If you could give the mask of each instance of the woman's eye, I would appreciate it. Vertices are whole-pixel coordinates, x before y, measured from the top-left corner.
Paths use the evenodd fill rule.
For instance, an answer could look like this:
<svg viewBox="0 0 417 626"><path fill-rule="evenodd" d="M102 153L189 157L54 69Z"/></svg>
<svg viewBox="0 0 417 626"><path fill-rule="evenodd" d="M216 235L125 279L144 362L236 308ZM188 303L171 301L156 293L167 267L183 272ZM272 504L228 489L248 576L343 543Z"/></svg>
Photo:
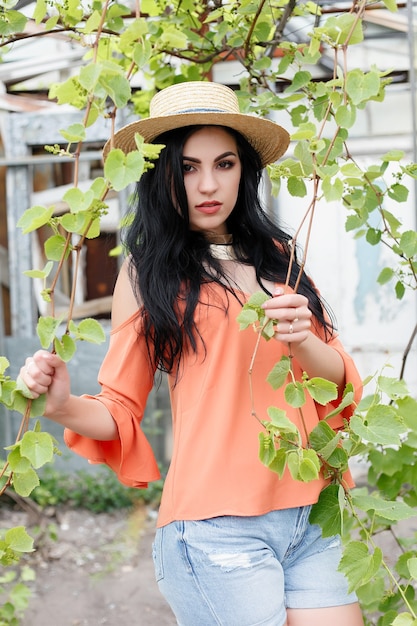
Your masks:
<svg viewBox="0 0 417 626"><path fill-rule="evenodd" d="M218 163L218 167L222 169L228 169L234 166L234 162L227 160L226 160Z"/></svg>
<svg viewBox="0 0 417 626"><path fill-rule="evenodd" d="M191 164L183 163L183 172L186 173L193 171L194 167Z"/></svg>

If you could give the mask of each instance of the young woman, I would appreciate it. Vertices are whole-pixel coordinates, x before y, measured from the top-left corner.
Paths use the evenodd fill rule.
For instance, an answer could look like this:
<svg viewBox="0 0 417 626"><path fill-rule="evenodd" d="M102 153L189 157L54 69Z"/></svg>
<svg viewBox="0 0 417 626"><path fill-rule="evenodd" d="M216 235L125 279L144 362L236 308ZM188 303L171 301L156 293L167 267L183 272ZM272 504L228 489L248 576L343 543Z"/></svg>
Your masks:
<svg viewBox="0 0 417 626"><path fill-rule="evenodd" d="M258 460L259 421L252 415L248 371L256 340L255 332L240 331L236 319L249 295L261 289L270 296L264 307L267 316L277 321L274 341L261 342L251 379L257 415L265 419L268 406L282 406L301 431L299 412L286 404L281 390L274 392L265 379L275 363L291 349L294 374L301 379L303 372L335 381L341 394L347 381L353 383L358 400L362 384L354 365L341 345L313 284L304 273L296 294L293 288L300 267L293 266L289 288L284 288L290 257L290 238L267 217L260 204L258 189L263 167L282 156L290 141L286 131L271 121L241 114L233 90L213 83L184 83L163 90L153 98L150 117L131 124L116 133L115 146L127 151L134 149L136 131L147 140L165 144L159 159L138 183L133 222L125 237L129 255L122 268L114 292L110 346L99 375L102 392L97 396L71 396L67 367L56 355L41 350L28 359L20 374L34 396L47 393L45 416L66 426L66 444L94 462L108 463L125 485L142 486L159 477L157 465L139 424L158 369L169 373L174 439L171 464L164 486L153 553L157 579L181 626L361 626L363 622L355 596L348 593L345 577L337 571L340 555L339 537L322 539L320 528L309 523L309 512L327 481L322 477L310 483L295 482L287 471L281 479ZM317 424L323 410L309 399L302 411L309 431ZM331 424L339 429L350 414L346 411Z"/></svg>

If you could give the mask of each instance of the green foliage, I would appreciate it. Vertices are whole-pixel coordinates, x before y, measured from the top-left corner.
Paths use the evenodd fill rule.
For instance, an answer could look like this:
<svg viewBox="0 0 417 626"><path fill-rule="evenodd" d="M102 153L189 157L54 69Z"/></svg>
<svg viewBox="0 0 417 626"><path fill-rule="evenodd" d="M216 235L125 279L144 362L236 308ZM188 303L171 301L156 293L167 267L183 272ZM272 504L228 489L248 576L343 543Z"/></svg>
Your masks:
<svg viewBox="0 0 417 626"><path fill-rule="evenodd" d="M301 432L288 418L284 409L275 407L268 408L268 419L260 420L264 429L259 436L259 457L262 463L282 477L286 467L294 479L306 482L317 479L321 471L330 483L322 492L318 501L312 508L310 520L320 525L324 536L343 535L346 543L339 570L347 577L351 591L356 591L364 607L386 614L388 599L391 612L405 605L411 612L402 614L404 620L416 619L417 604L414 600L414 591L417 556L417 550L408 551L405 558L399 557L396 575L391 571L382 551L373 538L382 529L392 529L396 523L416 517L415 508L417 501L417 439L415 435L417 401L411 397L404 381L381 374L376 380L376 387L373 393L364 397L358 406L353 405L352 389L347 385L342 401L336 409L330 407L328 415L309 433L307 444L303 444ZM303 424L302 408L307 394L324 407L337 398L336 385L316 377L309 380L305 372L301 382L294 379L290 357L283 356L266 378L275 390L284 387L286 404L300 410L300 419ZM343 474L347 471L349 459L360 453L370 462L369 487L375 486L379 489L374 492L364 489L347 490ZM264 293L254 295L244 307L237 320L242 328L253 327L258 334L265 324L265 315L261 305L264 300ZM333 430L327 420L351 404L354 412L343 432ZM351 516L350 527L346 529L346 504ZM378 579L377 596L371 583ZM352 537L359 534L360 541ZM378 619L378 626L384 623Z"/></svg>
<svg viewBox="0 0 417 626"><path fill-rule="evenodd" d="M117 479L114 473L105 467L93 472L82 470L69 473L56 470L47 466L42 472L40 485L33 490L31 497L40 507L66 505L75 508L83 508L95 513L109 512L123 508L129 508L138 503L145 503L155 506L159 504L163 483L163 479L151 483L147 489L138 489L125 487Z"/></svg>
<svg viewBox="0 0 417 626"><path fill-rule="evenodd" d="M17 626L27 607L31 593L26 583L34 579L34 571L29 567L24 565L20 567L18 565L21 558L24 554L33 551L33 540L28 534L23 526L5 530L0 528L0 566L4 569L3 573L0 577L0 626ZM5 568L11 568L7 572Z"/></svg>
<svg viewBox="0 0 417 626"><path fill-rule="evenodd" d="M338 62L364 39L363 16L369 2L360 0L348 11L323 16L321 6L311 1L301 3L236 0L212 5L186 0L142 0L140 15L132 15L130 7L119 3L37 0L31 17L16 9L16 0L7 0L0 10L0 48L5 58L30 21L38 27L34 36L45 38L66 33L85 50L82 66L63 82L50 85L49 97L83 112L81 121L59 131L67 146L44 146L49 153L77 159L89 127L102 117L116 118L118 108L127 107L137 115L147 115L152 93L175 82L207 78L215 63L232 58L242 65L237 93L242 111L264 115L274 111L285 112L293 125L293 155L267 168L274 194L285 184L291 197L306 198L306 215L312 215L318 201L337 202L346 212L346 230L373 246L382 245L392 253L377 279L380 285L390 285L397 300L416 287L417 234L387 209L387 200L401 205L409 199L409 183L417 178L417 163L403 163L404 155L395 148L385 153L374 164L362 166L353 160L348 148L349 134L360 112L371 102L382 102L391 77L374 66L366 71ZM296 480L311 481L322 471L331 479L312 512L312 520L320 524L326 536L343 531L347 546L341 565L352 588L356 588L369 624L407 626L417 623L414 589L416 577L415 537L408 542L396 538L404 553L391 570L374 541L374 534L387 527L395 535L397 522L408 517L417 504L417 409L417 403L401 380L380 376L374 381L376 389L361 401L344 433L334 432L327 421L353 402L353 390L347 386L342 400L309 435L309 445L303 448L300 434L281 408L270 407L260 435L260 459L280 476L287 467ZM54 314L55 287L64 259L79 258L85 240L100 235L100 220L107 212L106 196L110 190L121 191L136 181L158 155L163 146L149 146L137 135L136 150L127 155L117 149L110 150L104 165L104 175L82 192L74 177L74 186L63 197L69 210L57 216L53 207L34 206L26 210L17 224L27 235L41 228L50 232L44 244L45 266L28 270L26 275L43 282L42 297L52 308L51 315L40 318L37 329L40 345L57 353L65 361L71 361L78 341L101 342L105 336L95 319L74 323L71 309L65 320ZM0 356L0 402L23 415L20 439L8 449L8 458L1 475L4 485L11 484L17 492L47 503L59 503L69 488L43 470L39 485L38 471L58 453L54 440L37 425L28 432L28 420L44 412L45 398L33 399L21 380L13 381L7 374L8 360ZM294 380L290 359L284 356L267 377L274 389L284 388L286 402L302 411L307 394L323 407L336 398L334 384L318 378ZM74 485L72 502L94 508L117 506L130 497L130 490L118 490L109 475L93 483L88 475ZM273 338L275 321L267 319L261 306L267 295L255 293L238 317L241 330L253 327L262 341ZM340 480L350 458L360 454L369 464L368 489L349 492ZM21 579L0 609L0 626L14 625L25 605L25 593ZM310 34L305 44L285 40L284 29L290 21L299 17L311 18ZM323 49L334 52L334 71L331 80L314 80L313 67L319 63ZM129 80L140 71L148 89L133 93ZM11 562L19 558L19 551L1 544ZM397 9L395 0L382 0L389 12ZM275 93L275 83L283 85L282 93Z"/></svg>

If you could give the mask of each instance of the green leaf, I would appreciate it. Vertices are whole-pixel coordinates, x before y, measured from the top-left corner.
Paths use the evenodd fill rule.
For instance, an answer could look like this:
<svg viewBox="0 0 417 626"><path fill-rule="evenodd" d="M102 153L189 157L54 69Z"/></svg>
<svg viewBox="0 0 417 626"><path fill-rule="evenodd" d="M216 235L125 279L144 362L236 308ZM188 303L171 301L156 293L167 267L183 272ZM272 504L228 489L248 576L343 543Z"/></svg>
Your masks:
<svg viewBox="0 0 417 626"><path fill-rule="evenodd" d="M186 48L188 43L186 34L180 31L176 25L174 24L170 26L168 23L166 23L161 35L161 42L167 45L172 48L182 49Z"/></svg>
<svg viewBox="0 0 417 626"><path fill-rule="evenodd" d="M31 431L27 431L23 436L21 442L21 455L28 458L34 468L38 468L52 461L54 448L53 440L50 434L41 432Z"/></svg>
<svg viewBox="0 0 417 626"><path fill-rule="evenodd" d="M60 222L62 226L67 232L72 233L83 233L84 228L88 219L88 215L84 212L80 211L77 213L66 213L60 217Z"/></svg>
<svg viewBox="0 0 417 626"><path fill-rule="evenodd" d="M298 408L304 405L306 400L303 386L300 382L296 381L295 383L291 382L286 386L284 393L286 402L291 406L295 408Z"/></svg>
<svg viewBox="0 0 417 626"><path fill-rule="evenodd" d="M293 176L288 177L287 185L288 191L292 196L297 197L304 197L307 193L307 189L303 179Z"/></svg>
<svg viewBox="0 0 417 626"><path fill-rule="evenodd" d="M26 384L23 380L19 375L16 380L15 391L20 392L25 399L30 399L30 401L33 397L32 393L29 389ZM25 402L25 407L27 404L27 402Z"/></svg>
<svg viewBox="0 0 417 626"><path fill-rule="evenodd" d="M4 356L0 356L0 375L4 375L5 371L7 370L10 365L10 364L9 360L5 357Z"/></svg>
<svg viewBox="0 0 417 626"><path fill-rule="evenodd" d="M258 313L253 309L242 309L237 318L237 320L240 326L240 330L244 330L258 321Z"/></svg>
<svg viewBox="0 0 417 626"><path fill-rule="evenodd" d="M400 247L406 257L410 258L414 257L417 253L417 232L413 230L408 230L403 233L401 237L400 243Z"/></svg>
<svg viewBox="0 0 417 626"><path fill-rule="evenodd" d="M316 128L314 124L310 122L306 122L299 125L299 126L291 136L292 141L312 140L316 134ZM295 156L298 156L295 151Z"/></svg>
<svg viewBox="0 0 417 626"><path fill-rule="evenodd" d="M28 276L32 278L36 278L45 279L50 273L53 267L53 263L49 261L50 262L47 262L43 270L29 270L24 272L24 275Z"/></svg>
<svg viewBox="0 0 417 626"><path fill-rule="evenodd" d="M305 382L305 386L311 397L317 402L323 406L334 400L338 398L338 388L336 384L332 382L322 378L314 377Z"/></svg>
<svg viewBox="0 0 417 626"><path fill-rule="evenodd" d="M377 380L377 381L381 391L389 396L390 400L391 399L403 398L409 395L408 388L406 382L402 379L384 376L380 375Z"/></svg>
<svg viewBox="0 0 417 626"><path fill-rule="evenodd" d="M275 455L275 447L273 439L271 435L261 432L259 435L259 458L264 465L268 466L273 459Z"/></svg>
<svg viewBox="0 0 417 626"><path fill-rule="evenodd" d="M355 401L355 391L351 383L347 383L344 390L342 400L334 410L327 414L326 420L332 417L341 413L345 409L352 406Z"/></svg>
<svg viewBox="0 0 417 626"><path fill-rule="evenodd" d="M395 183L388 190L388 196L397 202L401 203L402 202L406 202L408 198L409 192L408 188L403 185L399 183Z"/></svg>
<svg viewBox="0 0 417 626"><path fill-rule="evenodd" d="M77 340L87 341L91 343L100 344L106 340L106 336L104 332L103 328L100 323L96 320L92 318L86 318L80 322L77 327L72 321L70 324L70 329L74 334Z"/></svg>
<svg viewBox="0 0 417 626"><path fill-rule="evenodd" d="M24 582L19 582L11 589L9 598L13 605L16 612L23 612L28 607L28 603L32 593L28 586L23 583Z"/></svg>
<svg viewBox="0 0 417 626"><path fill-rule="evenodd" d="M30 495L35 487L39 486L40 482L37 473L31 467L27 472L23 473L19 473L13 474L13 486L16 492L21 496L26 497Z"/></svg>
<svg viewBox="0 0 417 626"><path fill-rule="evenodd" d="M407 427L411 430L417 432L417 400L411 396L406 396L408 397L398 399L397 404L398 410L401 417L404 421Z"/></svg>
<svg viewBox="0 0 417 626"><path fill-rule="evenodd" d="M81 142L85 140L86 136L86 130L84 125L80 123L75 123L71 125L66 129L62 129L58 132L70 143L77 142Z"/></svg>
<svg viewBox="0 0 417 626"><path fill-rule="evenodd" d="M7 458L9 465L10 469L14 472L20 473L25 472L29 470L31 466L30 461L25 457L21 455L20 448L20 442L14 445L12 449Z"/></svg>
<svg viewBox="0 0 417 626"><path fill-rule="evenodd" d="M93 11L86 21L84 27L84 32L87 34L91 33L97 30L100 24L101 20L101 16L99 12L97 11Z"/></svg>
<svg viewBox="0 0 417 626"><path fill-rule="evenodd" d="M366 233L366 241L371 245L376 245L380 242L382 237L382 233L379 229L369 228L368 229Z"/></svg>
<svg viewBox="0 0 417 626"><path fill-rule="evenodd" d="M409 613L402 612L396 616L393 622L391 622L391 626L417 626L417 619L416 619Z"/></svg>
<svg viewBox="0 0 417 626"><path fill-rule="evenodd" d="M307 85L308 85L312 77L310 72L304 70L300 70L294 74L293 78L289 86L285 89L285 93L292 93L298 91Z"/></svg>
<svg viewBox="0 0 417 626"><path fill-rule="evenodd" d="M301 461L301 457L298 451L293 450L289 450L287 453L287 465L291 475L294 480L299 480L299 470Z"/></svg>
<svg viewBox="0 0 417 626"><path fill-rule="evenodd" d="M366 496L353 494L353 502L354 506L363 511L373 511L380 517L390 521L390 522L408 519L416 516L416 512L414 509L403 502L399 501L388 501L376 496L368 495Z"/></svg>
<svg viewBox="0 0 417 626"><path fill-rule="evenodd" d="M362 176L362 171L356 164L352 162L348 162L340 167L340 171L345 177L356 178L361 178Z"/></svg>
<svg viewBox="0 0 417 626"><path fill-rule="evenodd" d="M40 24L45 17L47 13L47 5L45 0L38 0L35 4L33 15L33 18L36 23L36 24Z"/></svg>
<svg viewBox="0 0 417 626"><path fill-rule="evenodd" d="M395 275L394 271L390 268L386 267L380 273L377 279L377 282L381 285L383 285L389 282Z"/></svg>
<svg viewBox="0 0 417 626"><path fill-rule="evenodd" d="M352 106L344 105L340 105L337 110L335 116L336 123L343 128L351 128L354 124L356 120L356 107Z"/></svg>
<svg viewBox="0 0 417 626"><path fill-rule="evenodd" d="M321 466L320 467L320 462L316 452L311 449L303 449L302 454L302 459L299 466L299 480L302 480L304 482L310 482L318 479Z"/></svg>
<svg viewBox="0 0 417 626"><path fill-rule="evenodd" d="M45 24L44 22L44 27L45 31L49 31L53 29L57 24L59 20L59 15L55 15L46 20Z"/></svg>
<svg viewBox="0 0 417 626"><path fill-rule="evenodd" d="M291 365L290 359L284 355L280 360L280 361L276 363L271 371L267 377L267 381L275 391L285 384Z"/></svg>
<svg viewBox="0 0 417 626"><path fill-rule="evenodd" d="M116 191L120 191L129 185L138 181L143 173L145 162L143 156L137 151L133 151L126 155L119 149L112 149L107 157L104 166L105 177L109 180L112 186Z"/></svg>
<svg viewBox="0 0 417 626"><path fill-rule="evenodd" d="M30 417L37 417L43 415L46 404L46 397L44 394L34 400L30 399L30 396L24 395L20 388L19 381L21 386L26 388L26 393L30 394L28 389L18 376L16 384L10 395L10 404L6 405L22 414L25 414L28 406L28 399L30 402Z"/></svg>
<svg viewBox="0 0 417 626"><path fill-rule="evenodd" d="M344 492L342 487L334 484L332 484L321 491L318 502L313 505L310 515L310 523L317 524L321 527L323 537L329 537L342 533L342 518L344 498Z"/></svg>
<svg viewBox="0 0 417 626"><path fill-rule="evenodd" d="M68 334L64 334L60 341L58 338L54 338L54 347L57 354L64 362L69 362L75 353L76 351L76 345L74 341Z"/></svg>
<svg viewBox="0 0 417 626"><path fill-rule="evenodd" d="M60 318L56 318L49 316L44 316L39 318L37 326L37 334L40 340L41 345L44 349L48 349L52 343L56 335L57 330L62 321Z"/></svg>
<svg viewBox="0 0 417 626"><path fill-rule="evenodd" d="M417 580L417 557L413 557L413 558L408 559L407 564L410 575L414 580Z"/></svg>
<svg viewBox="0 0 417 626"><path fill-rule="evenodd" d="M0 14L0 36L6 37L15 33L21 33L24 31L26 24L28 20L26 16L22 13L18 11L9 9L5 15L2 11Z"/></svg>
<svg viewBox="0 0 417 626"><path fill-rule="evenodd" d="M50 237L45 241L44 248L47 259L59 262L63 256L65 249L66 251L65 258L67 258L70 252L71 247L69 245L66 250L66 240L64 236L58 234Z"/></svg>
<svg viewBox="0 0 417 626"><path fill-rule="evenodd" d="M405 288L404 284L400 281L398 281L395 286L395 291L397 299L401 300L404 297L405 293Z"/></svg>
<svg viewBox="0 0 417 626"><path fill-rule="evenodd" d="M5 541L9 548L17 552L25 553L34 551L33 546L34 542L33 538L29 536L24 526L18 526L13 528L6 531L5 536Z"/></svg>
<svg viewBox="0 0 417 626"><path fill-rule="evenodd" d="M265 293L266 292L258 291L260 292L256 292L250 296L245 306L248 305L254 307L261 307L266 301L270 299L270 296Z"/></svg>
<svg viewBox="0 0 417 626"><path fill-rule="evenodd" d="M338 17L331 17L326 20L324 28L326 35L332 39L335 44L339 46L348 43L351 45L359 43L363 41L363 33L361 21L357 19L356 15L352 13L347 13L336 16Z"/></svg>
<svg viewBox="0 0 417 626"><path fill-rule="evenodd" d="M336 433L325 421L320 421L309 435L310 446L321 455L320 456L327 461L338 447L341 439L341 432Z"/></svg>
<svg viewBox="0 0 417 626"><path fill-rule="evenodd" d="M106 74L102 73L100 77L100 84L106 91L118 108L122 108L126 106L131 96L131 90L129 81L123 75L117 74Z"/></svg>
<svg viewBox="0 0 417 626"><path fill-rule="evenodd" d="M20 218L17 223L17 227L22 229L23 234L27 234L33 231L38 229L47 224L48 224L54 212L54 206L47 208L40 206L35 206L26 210Z"/></svg>
<svg viewBox="0 0 417 626"><path fill-rule="evenodd" d="M387 9L392 12L397 12L398 10L398 8L396 0L382 0L382 2Z"/></svg>
<svg viewBox="0 0 417 626"><path fill-rule="evenodd" d="M381 156L381 160L384 162L396 161L400 161L404 157L405 153L401 150L397 150L393 149Z"/></svg>
<svg viewBox="0 0 417 626"><path fill-rule="evenodd" d="M152 46L149 40L144 40L135 45L133 52L133 59L139 69L142 69L149 61L151 57L152 53Z"/></svg>
<svg viewBox="0 0 417 626"><path fill-rule="evenodd" d="M359 69L355 69L348 72L346 82L346 91L354 105L358 105L363 102L378 94L380 87L380 77L376 71L370 71L368 74Z"/></svg>
<svg viewBox="0 0 417 626"><path fill-rule="evenodd" d="M381 549L376 547L373 553L369 553L368 548L365 543L356 541L351 541L345 548L339 567L339 571L343 572L346 576L349 582L349 592L353 591L362 585L370 581L378 571L381 565L383 556Z"/></svg>
<svg viewBox="0 0 417 626"><path fill-rule="evenodd" d="M275 451L275 455L268 465L269 469L275 473L282 479L285 469L287 465L287 453L285 449L279 449Z"/></svg>
<svg viewBox="0 0 417 626"><path fill-rule="evenodd" d="M142 0L141 5L141 11L145 14L151 16L157 16L159 15L161 10L158 5L158 3L154 0Z"/></svg>
<svg viewBox="0 0 417 626"><path fill-rule="evenodd" d="M268 407L267 412L272 424L279 432L284 433L297 433L298 431L296 426L287 416L284 410L280 409L276 407Z"/></svg>
<svg viewBox="0 0 417 626"><path fill-rule="evenodd" d="M63 200L68 203L69 206L72 213L77 213L81 211L87 211L91 206L93 202L94 198L94 194L91 189L84 193L79 188L75 187L68 190L64 195Z"/></svg>
<svg viewBox="0 0 417 626"><path fill-rule="evenodd" d="M350 426L352 430L363 439L369 442L377 444L396 445L400 445L400 437L406 430L404 425L398 417L396 412L392 407L383 405L375 405L369 409L364 420L357 415L353 415L350 421Z"/></svg>
<svg viewBox="0 0 417 626"><path fill-rule="evenodd" d="M60 105L69 104L81 110L86 104L88 92L84 89L79 81L79 77L72 76L63 83L58 83L50 85L49 96L52 100L56 98Z"/></svg>
<svg viewBox="0 0 417 626"><path fill-rule="evenodd" d="M344 189L342 181L337 177L332 184L331 177L325 177L322 182L322 190L325 198L327 202L339 201L342 198Z"/></svg>

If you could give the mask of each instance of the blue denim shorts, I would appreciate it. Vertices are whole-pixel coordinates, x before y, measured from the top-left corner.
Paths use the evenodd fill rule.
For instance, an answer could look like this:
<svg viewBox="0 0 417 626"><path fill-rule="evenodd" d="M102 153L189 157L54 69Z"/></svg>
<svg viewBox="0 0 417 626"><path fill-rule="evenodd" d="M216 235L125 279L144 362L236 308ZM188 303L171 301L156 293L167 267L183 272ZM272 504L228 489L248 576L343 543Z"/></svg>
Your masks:
<svg viewBox="0 0 417 626"><path fill-rule="evenodd" d="M356 594L349 594L346 578L337 570L341 555L340 537L322 538L320 526L309 524L310 506L305 506L252 517L222 516L200 521L184 521L174 522L157 530L153 548L153 555L156 577L159 587L173 611L180 626L281 626L286 623L286 608L318 608L344 605L356 602Z"/></svg>

